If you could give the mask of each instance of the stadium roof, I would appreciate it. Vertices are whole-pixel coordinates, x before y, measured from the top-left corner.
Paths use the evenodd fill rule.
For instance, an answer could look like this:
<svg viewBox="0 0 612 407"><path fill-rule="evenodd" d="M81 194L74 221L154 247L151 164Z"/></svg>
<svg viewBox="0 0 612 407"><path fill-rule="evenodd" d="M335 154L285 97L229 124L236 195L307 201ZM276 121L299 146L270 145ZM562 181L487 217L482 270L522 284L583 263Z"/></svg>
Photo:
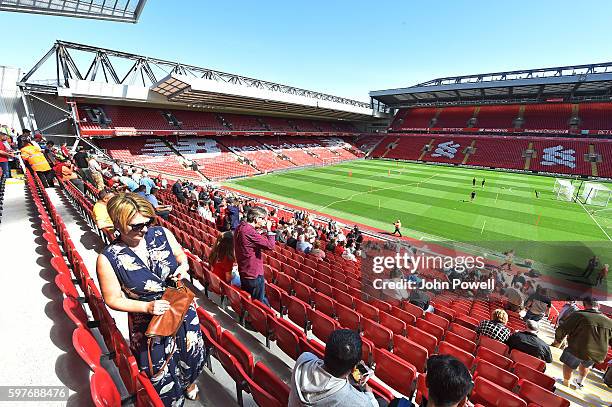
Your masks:
<svg viewBox="0 0 612 407"><path fill-rule="evenodd" d="M558 67L482 74L440 78L405 88L374 91L369 92L371 98L390 107L407 107L417 105L431 105L473 103L540 102L552 99L556 101L609 100L612 95L612 62L596 64Z"/></svg>
<svg viewBox="0 0 612 407"><path fill-rule="evenodd" d="M51 92L58 92L67 97L122 100L136 102L149 102L185 105L187 107L219 109L237 109L275 113L316 116L349 120L367 120L375 114L369 103L290 86L186 64L70 42L57 41L47 53L21 80L21 86L29 87L32 91L41 92L46 88ZM44 85L32 78L42 66L53 59L55 63L52 68L57 80L45 81Z"/></svg>
<svg viewBox="0 0 612 407"><path fill-rule="evenodd" d="M62 16L107 20L121 22L137 23L147 0L0 0L0 11L20 12Z"/></svg>

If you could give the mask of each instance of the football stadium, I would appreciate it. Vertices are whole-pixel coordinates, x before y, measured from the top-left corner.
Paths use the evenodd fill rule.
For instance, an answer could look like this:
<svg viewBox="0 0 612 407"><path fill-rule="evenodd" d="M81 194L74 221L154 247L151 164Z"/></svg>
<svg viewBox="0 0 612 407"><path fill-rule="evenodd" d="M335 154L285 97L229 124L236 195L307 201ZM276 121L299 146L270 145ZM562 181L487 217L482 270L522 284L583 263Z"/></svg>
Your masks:
<svg viewBox="0 0 612 407"><path fill-rule="evenodd" d="M25 1L0 0L0 18L8 44L0 65L0 227L3 345L0 406L334 406L527 407L612 406L612 278L608 272L612 257L612 63L591 62L609 55L576 50L577 65L555 64L569 59L541 54L533 60L554 62L517 70L513 52L536 52L509 43L506 58L452 60L456 46L472 30L438 44L436 34L417 45L381 44L374 69L354 55L354 72L344 68L356 45L339 30L324 25L329 17L350 32L359 32L358 22L377 19L358 5L350 12L329 6L328 16L312 15L297 4L279 12L270 5L230 5L237 29L228 37L221 28L217 5L194 2L169 10L158 0ZM243 32L238 21L264 12L287 17L286 37L267 42L268 28ZM421 26L398 14L374 25L382 36ZM313 56L310 45L320 39L318 31L305 38L300 30L319 18L324 40L335 39ZM291 73L257 57L276 53L305 69ZM554 38L536 36L539 28L529 26L525 32L555 50ZM210 43L224 42L229 54L211 52ZM501 41L506 33L489 27L491 37ZM11 42L9 35L17 27L28 28ZM236 74L209 66L242 67ZM444 64L417 57L421 51ZM345 97L348 81L356 96ZM261 65L268 74L253 75Z"/></svg>

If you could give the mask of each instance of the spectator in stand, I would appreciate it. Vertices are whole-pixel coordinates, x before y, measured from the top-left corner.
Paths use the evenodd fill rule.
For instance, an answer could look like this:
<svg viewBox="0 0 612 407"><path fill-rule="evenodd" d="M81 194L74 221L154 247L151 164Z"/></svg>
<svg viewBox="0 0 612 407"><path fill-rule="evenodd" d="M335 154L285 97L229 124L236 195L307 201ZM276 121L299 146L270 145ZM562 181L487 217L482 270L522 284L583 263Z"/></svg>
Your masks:
<svg viewBox="0 0 612 407"><path fill-rule="evenodd" d="M230 284L232 280L232 270L235 263L233 233L230 231L220 233L215 243L209 256L209 262L212 267L212 273L228 284Z"/></svg>
<svg viewBox="0 0 612 407"><path fill-rule="evenodd" d="M424 400L421 406L426 405L429 407L469 407L473 405L467 400L472 391L474 384L470 372L464 364L453 356L447 355L434 355L428 358L426 370L427 372L426 381L427 393L423 396ZM389 405L389 407L416 407L413 403L405 399L394 399Z"/></svg>
<svg viewBox="0 0 612 407"><path fill-rule="evenodd" d="M335 247L334 252L336 255L340 255L340 256L344 253L345 249L344 244L339 241L338 241L336 246Z"/></svg>
<svg viewBox="0 0 612 407"><path fill-rule="evenodd" d="M518 282L514 284L514 287L509 287L505 289L503 293L505 297L507 302L506 309L516 312L520 312L522 310L524 299L522 294L520 290L521 286Z"/></svg>
<svg viewBox="0 0 612 407"><path fill-rule="evenodd" d="M61 144L60 150L62 154L65 158L70 158L71 156L70 152L67 146L67 143L65 142Z"/></svg>
<svg viewBox="0 0 612 407"><path fill-rule="evenodd" d="M545 316L547 316L549 311L552 304L551 300L548 295L548 291L546 288L539 286L536 290L535 294L529 297L526 302L526 306L527 312L524 317L524 320L529 320L529 319L537 321L541 320Z"/></svg>
<svg viewBox="0 0 612 407"><path fill-rule="evenodd" d="M433 312L434 308L430 304L430 298L425 291L418 289L414 289L410 291L409 298L409 303L417 306L422 309L426 312Z"/></svg>
<svg viewBox="0 0 612 407"><path fill-rule="evenodd" d="M583 275L581 276L588 280L594 271L599 265L599 260L598 256L593 256L593 257L589 259L587 266Z"/></svg>
<svg viewBox="0 0 612 407"><path fill-rule="evenodd" d="M505 266L509 272L512 270L512 265L514 261L514 257L515 253L514 249L512 249L504 253L505 257L505 262L500 265L500 269L504 269ZM519 275L523 274L520 270ZM514 280L513 278L512 284L514 284ZM524 284L524 281L522 281L522 284Z"/></svg>
<svg viewBox="0 0 612 407"><path fill-rule="evenodd" d="M85 146L79 145L76 152L73 157L73 160L77 168L77 170L81 175L84 180L92 183L93 184L94 182L91 176L89 169L88 154L85 150Z"/></svg>
<svg viewBox="0 0 612 407"><path fill-rule="evenodd" d="M169 215L172 209L172 205L160 205L157 196L159 189L155 187L153 187L150 194L145 194L145 199L152 205L155 210L156 214L161 217L165 220L169 220Z"/></svg>
<svg viewBox="0 0 612 407"><path fill-rule="evenodd" d="M147 195L148 195L146 192L146 186L142 185L138 185L140 186L134 192L140 196L146 199Z"/></svg>
<svg viewBox="0 0 612 407"><path fill-rule="evenodd" d="M608 264L604 264L597 277L597 279L595 285L597 286L601 284L603 282L601 281L607 280L607 276L609 271L609 266Z"/></svg>
<svg viewBox="0 0 612 407"><path fill-rule="evenodd" d="M512 279L511 284L511 286L515 286L515 284L519 283L522 289L525 285L527 280L526 279L524 275L523 269L519 269ZM503 265L499 267L501 270Z"/></svg>
<svg viewBox="0 0 612 407"><path fill-rule="evenodd" d="M240 223L240 214L239 203L236 198L230 198L228 202L227 211L228 216L231 230L233 231L237 228Z"/></svg>
<svg viewBox="0 0 612 407"><path fill-rule="evenodd" d="M2 178L11 178L10 166L9 165L9 158L15 157L10 149L6 146L5 142L7 141L8 137L5 133L0 133L0 168L2 171Z"/></svg>
<svg viewBox="0 0 612 407"><path fill-rule="evenodd" d="M576 300L571 300L573 301L569 301L564 304L559 312L557 320L556 326L558 326L567 319L570 315L579 310L579 307Z"/></svg>
<svg viewBox="0 0 612 407"><path fill-rule="evenodd" d="M133 192L137 190L139 186L134 180L130 177L128 169L123 169L123 174L119 179L120 182L127 187L130 192Z"/></svg>
<svg viewBox="0 0 612 407"><path fill-rule="evenodd" d="M510 335L506 343L509 347L510 351L516 349L520 351L543 360L547 363L552 363L552 355L548 344L538 337L539 323L533 320L528 320L525 322L526 330L521 332L516 332Z"/></svg>
<svg viewBox="0 0 612 407"><path fill-rule="evenodd" d="M70 182L84 194L85 192L85 186L83 181L78 175L75 170L74 165L70 161L66 160L64 161L58 161L54 167L55 174L61 181L66 182Z"/></svg>
<svg viewBox="0 0 612 407"><path fill-rule="evenodd" d="M321 245L319 240L315 240L312 250L311 249L310 254L318 260L322 260L326 257L325 251L321 249Z"/></svg>
<svg viewBox="0 0 612 407"><path fill-rule="evenodd" d="M257 299L269 306L265 293L265 286L262 251L267 250L273 250L275 245L275 233L270 231L271 223L267 218L267 212L264 208L258 207L253 207L248 212L245 220L243 220L235 231L234 240L235 255L238 267L242 289L251 294L252 298Z"/></svg>
<svg viewBox="0 0 612 407"><path fill-rule="evenodd" d="M23 146L20 150L22 159L26 161L30 168L37 173L45 188L54 187L54 175L49 164L42 151L39 147L34 146L30 140L23 140Z"/></svg>
<svg viewBox="0 0 612 407"><path fill-rule="evenodd" d="M214 218L210 209L210 207L206 200L201 200L199 201L198 202L198 213L202 218L211 222L214 222Z"/></svg>
<svg viewBox="0 0 612 407"><path fill-rule="evenodd" d="M30 130L24 128L21 135L17 137L17 146L20 151L25 145L25 141L30 139L31 135L31 134Z"/></svg>
<svg viewBox="0 0 612 407"><path fill-rule="evenodd" d="M325 250L336 253L335 252L336 246L336 242L334 238L331 238L327 244L325 248Z"/></svg>
<svg viewBox="0 0 612 407"><path fill-rule="evenodd" d="M151 189L155 187L155 183L149 176L148 171L144 170L142 172L142 176L139 183L140 185L144 185L146 189L146 194L150 194Z"/></svg>
<svg viewBox="0 0 612 407"><path fill-rule="evenodd" d="M331 333L325 347L325 355L323 361L310 352L303 352L296 361L290 382L289 407L299 407L303 406L316 407L338 407L342 406L361 407L379 407L379 403L364 379L361 383L356 383L352 375L361 359L362 351L362 339L356 331L345 329L339 329Z"/></svg>
<svg viewBox="0 0 612 407"><path fill-rule="evenodd" d="M185 203L185 197L180 179L173 184L172 188L172 192L180 203Z"/></svg>
<svg viewBox="0 0 612 407"><path fill-rule="evenodd" d="M558 347L566 336L569 345L564 350L560 358L563 363L563 384L568 387L573 371L578 368L578 375L573 382L576 388L581 389L585 378L594 364L603 362L607 355L608 349L612 344L612 320L599 311L599 302L587 296L583 301L584 310L575 311L560 324L555 333L555 340L552 346Z"/></svg>
<svg viewBox="0 0 612 407"><path fill-rule="evenodd" d="M355 262L357 261L355 256L353 252L354 248L355 247L348 247L343 251L342 256L343 259Z"/></svg>
<svg viewBox="0 0 612 407"><path fill-rule="evenodd" d="M132 167L131 176L134 181L139 184L140 184L140 180L142 179L142 169L140 168L136 168Z"/></svg>
<svg viewBox="0 0 612 407"><path fill-rule="evenodd" d="M309 242L307 242L304 234L302 234L298 236L298 237L296 245L296 250L300 252L302 252L306 254L310 253L312 246Z"/></svg>
<svg viewBox="0 0 612 407"><path fill-rule="evenodd" d="M274 208L273 207L270 211L269 219L271 222L271 231L275 232L276 231L278 227L279 221L277 214L277 210Z"/></svg>
<svg viewBox="0 0 612 407"><path fill-rule="evenodd" d="M109 215L107 208L107 204L110 199L114 196L114 192L104 189L103 189L98 192L98 201L94 204L93 209L93 216L97 227L102 231L107 232L111 235L114 233L114 228L113 223Z"/></svg>
<svg viewBox="0 0 612 407"><path fill-rule="evenodd" d="M104 188L104 180L102 174L102 168L96 159L94 155L90 154L88 156L88 168L91 178L96 189L100 190Z"/></svg>
<svg viewBox="0 0 612 407"><path fill-rule="evenodd" d="M124 193L113 197L107 204L108 211L115 227L120 233L119 237L105 248L97 258L97 273L104 302L112 309L129 313L130 348L137 361L138 369L147 374L165 406L184 404L185 398L197 399L198 389L195 383L205 364L205 349L194 302L190 305L175 335L148 338L145 333L153 315L162 315L170 309L170 303L161 298L167 287L171 286L189 271L187 256L173 234L165 228L153 225L156 216L153 207L144 199L134 193Z"/></svg>
<svg viewBox="0 0 612 407"><path fill-rule="evenodd" d="M486 320L481 322L476 329L479 337L483 335L504 343L507 341L511 333L509 329L506 325L508 321L508 315L503 309L497 309L493 311L491 320Z"/></svg>
<svg viewBox="0 0 612 407"><path fill-rule="evenodd" d="M298 232L296 231L292 231L287 240L287 246L297 250L298 236Z"/></svg>

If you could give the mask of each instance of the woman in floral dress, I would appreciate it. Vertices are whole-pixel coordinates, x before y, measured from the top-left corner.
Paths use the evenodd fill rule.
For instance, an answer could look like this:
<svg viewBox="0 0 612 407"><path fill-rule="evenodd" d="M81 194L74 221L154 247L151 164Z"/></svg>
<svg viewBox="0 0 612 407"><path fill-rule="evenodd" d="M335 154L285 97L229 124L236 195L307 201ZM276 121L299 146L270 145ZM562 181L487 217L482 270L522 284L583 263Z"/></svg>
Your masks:
<svg viewBox="0 0 612 407"><path fill-rule="evenodd" d="M108 203L107 209L116 229L120 232L120 237L106 247L97 259L97 271L104 300L110 308L128 313L131 349L138 363L139 368L147 373L165 406L183 406L185 398L194 399L198 397L198 389L195 383L204 366L205 354L199 322L193 303L189 309L175 337L154 337L151 347L152 373L149 368L147 338L145 332L153 315L160 315L169 309L169 303L161 298L169 280L178 278L188 272L187 257L171 232L162 227L152 226L155 219L155 209L143 198L131 192L115 195Z"/></svg>

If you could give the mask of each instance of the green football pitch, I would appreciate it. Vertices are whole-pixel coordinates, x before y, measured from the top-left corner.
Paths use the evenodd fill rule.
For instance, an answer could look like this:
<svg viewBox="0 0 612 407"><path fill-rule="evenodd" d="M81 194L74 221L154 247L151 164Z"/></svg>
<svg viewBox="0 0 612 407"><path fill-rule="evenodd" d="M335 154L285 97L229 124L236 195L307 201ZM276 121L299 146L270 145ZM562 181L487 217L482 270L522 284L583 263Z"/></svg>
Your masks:
<svg viewBox="0 0 612 407"><path fill-rule="evenodd" d="M375 160L359 160L331 166L284 172L233 181L226 185L248 192L320 212L387 231L392 231L395 219L402 220L402 234L421 240L436 242L449 246L474 247L497 253L514 248L519 258L528 258L577 276L593 254L599 255L603 263L612 261L612 206L605 208L557 200L553 191L554 177L488 170ZM475 200L469 201L472 191L476 192ZM577 180L573 183L578 187L581 181ZM476 187L471 186L476 177Z"/></svg>

